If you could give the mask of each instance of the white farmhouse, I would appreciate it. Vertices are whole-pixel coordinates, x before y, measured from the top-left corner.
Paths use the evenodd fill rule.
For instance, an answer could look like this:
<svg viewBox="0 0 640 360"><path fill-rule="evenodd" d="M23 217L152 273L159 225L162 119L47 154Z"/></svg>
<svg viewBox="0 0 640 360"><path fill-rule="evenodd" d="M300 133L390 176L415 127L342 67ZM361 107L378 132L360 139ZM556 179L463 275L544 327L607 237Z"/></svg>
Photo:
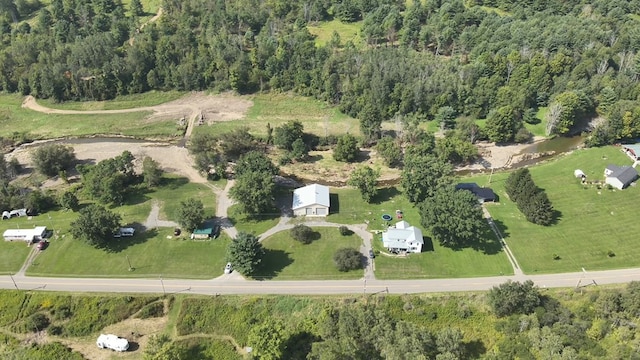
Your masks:
<svg viewBox="0 0 640 360"><path fill-rule="evenodd" d="M391 227L382 233L383 246L391 252L402 252L421 253L424 242L423 236L421 230L411 225L405 221L401 221L396 223L395 227Z"/></svg>

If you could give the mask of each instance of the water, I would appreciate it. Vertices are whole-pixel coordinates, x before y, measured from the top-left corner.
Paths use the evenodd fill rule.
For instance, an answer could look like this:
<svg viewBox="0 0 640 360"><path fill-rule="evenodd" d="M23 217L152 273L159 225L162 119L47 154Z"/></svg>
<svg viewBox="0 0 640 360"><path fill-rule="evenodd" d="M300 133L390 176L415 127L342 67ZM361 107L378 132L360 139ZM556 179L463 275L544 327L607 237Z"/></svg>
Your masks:
<svg viewBox="0 0 640 360"><path fill-rule="evenodd" d="M521 151L520 154L535 153L539 153L554 152L555 154L559 154L567 152L575 149L582 145L584 141L584 137L582 136L565 137L557 136L557 137L532 144Z"/></svg>

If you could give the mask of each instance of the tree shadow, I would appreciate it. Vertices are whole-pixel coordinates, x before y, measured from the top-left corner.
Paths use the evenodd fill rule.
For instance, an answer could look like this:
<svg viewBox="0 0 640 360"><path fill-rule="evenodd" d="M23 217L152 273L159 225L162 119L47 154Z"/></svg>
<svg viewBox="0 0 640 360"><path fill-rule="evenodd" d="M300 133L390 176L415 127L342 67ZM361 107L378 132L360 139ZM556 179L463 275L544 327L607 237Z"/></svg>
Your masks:
<svg viewBox="0 0 640 360"><path fill-rule="evenodd" d="M159 183L160 188L161 187L165 187L174 190L184 186L189 183L188 179L184 177L162 177Z"/></svg>
<svg viewBox="0 0 640 360"><path fill-rule="evenodd" d="M470 358L481 358L485 354L487 350L484 343L480 340L474 340L463 343L464 351L465 355L466 355Z"/></svg>
<svg viewBox="0 0 640 360"><path fill-rule="evenodd" d="M563 216L562 212L554 208L552 212L552 219L549 225L547 226L555 225L559 223Z"/></svg>
<svg viewBox="0 0 640 360"><path fill-rule="evenodd" d="M500 241L494 232L489 225L486 225L483 230L481 234L477 237L476 241L469 244L472 249L479 251L487 255L493 255L499 253L502 249L502 245ZM494 219L494 223L496 222Z"/></svg>
<svg viewBox="0 0 640 360"><path fill-rule="evenodd" d="M282 355L281 360L289 360L306 359L308 355L312 349L312 344L321 340L318 336L306 331L302 331L291 335L284 341L283 346L285 350Z"/></svg>
<svg viewBox="0 0 640 360"><path fill-rule="evenodd" d="M339 195L334 193L330 193L329 195L330 199L330 214L335 214L340 212L340 206Z"/></svg>
<svg viewBox="0 0 640 360"><path fill-rule="evenodd" d="M356 160L353 162L363 162L371 160L371 155L370 157L371 150L360 150L357 156L356 155Z"/></svg>
<svg viewBox="0 0 640 360"><path fill-rule="evenodd" d="M269 280L275 277L286 267L293 263L293 259L289 255L289 253L282 250L264 249L264 255L261 263L256 273L252 277L257 280Z"/></svg>
<svg viewBox="0 0 640 360"><path fill-rule="evenodd" d="M112 238L103 246L105 250L111 253L119 253L125 250L129 247L133 245L140 244L144 243L158 235L157 229L146 229L140 223L134 223L130 226L136 229L136 232L134 236L128 237Z"/></svg>
<svg viewBox="0 0 640 360"><path fill-rule="evenodd" d="M309 155L305 161L303 162L308 163L315 163L323 159L324 158L322 155L318 154L314 155Z"/></svg>
<svg viewBox="0 0 640 360"><path fill-rule="evenodd" d="M136 187L135 189L136 190L132 189L126 193L123 205L136 205L141 204L150 200L152 198L146 195L153 191L145 187L144 188L140 187ZM113 208L118 206L112 206Z"/></svg>
<svg viewBox="0 0 640 360"><path fill-rule="evenodd" d="M382 188L378 190L377 194L373 198L371 202L373 204L380 204L384 202L389 201L400 194L399 190L395 187L385 187L387 188Z"/></svg>

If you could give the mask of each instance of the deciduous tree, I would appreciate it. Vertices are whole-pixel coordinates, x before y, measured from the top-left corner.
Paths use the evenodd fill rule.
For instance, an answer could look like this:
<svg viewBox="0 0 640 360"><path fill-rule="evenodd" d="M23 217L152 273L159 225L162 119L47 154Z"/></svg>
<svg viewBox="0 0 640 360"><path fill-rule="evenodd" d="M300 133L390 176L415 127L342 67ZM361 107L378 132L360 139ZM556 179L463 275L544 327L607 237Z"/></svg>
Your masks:
<svg viewBox="0 0 640 360"><path fill-rule="evenodd" d="M423 202L428 197L433 196L438 188L451 183L452 167L449 163L432 155L425 155L417 153L418 154L409 154L405 155L404 166L401 182L405 194L411 203L415 204Z"/></svg>
<svg viewBox="0 0 640 360"><path fill-rule="evenodd" d="M362 255L358 249L352 248L342 248L337 250L334 254L333 259L335 265L339 271L344 272L357 269L362 268Z"/></svg>
<svg viewBox="0 0 640 360"><path fill-rule="evenodd" d="M255 273L261 261L264 254L264 250L258 238L254 235L243 232L239 232L237 236L229 245L227 249L227 261L232 263L235 270L246 276L250 276Z"/></svg>
<svg viewBox="0 0 640 360"><path fill-rule="evenodd" d="M383 158L384 162L387 166L394 167L399 165L402 161L403 154L402 149L400 145L396 140L389 136L385 136L380 139L376 145L376 149L379 155Z"/></svg>
<svg viewBox="0 0 640 360"><path fill-rule="evenodd" d="M203 222L205 218L204 211L204 206L201 200L194 198L188 198L188 199L181 201L179 206L177 210L177 215L178 223L186 230L191 232L198 228Z"/></svg>
<svg viewBox="0 0 640 360"><path fill-rule="evenodd" d="M150 187L157 186L160 182L163 172L158 163L158 162L147 156L143 161L143 178L145 183Z"/></svg>
<svg viewBox="0 0 640 360"><path fill-rule="evenodd" d="M377 181L380 174L380 170L375 170L370 167L365 165L357 168L352 172L348 180L347 184L356 188L360 191L362 197L365 201L369 203L374 199L378 192L377 185Z"/></svg>
<svg viewBox="0 0 640 360"><path fill-rule="evenodd" d="M482 211L475 196L470 191L457 190L451 186L446 186L435 191L434 196L426 198L424 202L420 204L421 223L424 227L429 229L434 239L444 246L458 248L472 245L474 241L478 241L486 225L484 221Z"/></svg>
<svg viewBox="0 0 640 360"><path fill-rule="evenodd" d="M76 160L73 147L57 144L47 144L39 147L32 153L32 160L36 169L43 174L51 177L57 175L61 170L65 170L71 167Z"/></svg>
<svg viewBox="0 0 640 360"><path fill-rule="evenodd" d="M510 280L500 285L493 287L488 294L488 301L495 314L500 317L508 316L514 314L529 314L533 312L538 305L539 307L541 300L541 295L538 289L531 280L526 280L524 283L516 282Z"/></svg>
<svg viewBox="0 0 640 360"><path fill-rule="evenodd" d="M121 219L120 215L110 211L100 205L92 204L80 210L78 218L70 224L71 228L70 233L77 239L81 239L93 246L99 248L108 248L110 243L117 240L113 237L114 232L119 228Z"/></svg>
<svg viewBox="0 0 640 360"><path fill-rule="evenodd" d="M275 184L272 174L264 172L248 172L236 178L234 186L230 189L230 195L239 205L242 212L251 215L256 215L265 213L272 211L274 198Z"/></svg>
<svg viewBox="0 0 640 360"><path fill-rule="evenodd" d="M337 143L333 150L333 156L336 161L347 162L354 162L359 154L359 150L356 138L350 134L346 134L339 138Z"/></svg>

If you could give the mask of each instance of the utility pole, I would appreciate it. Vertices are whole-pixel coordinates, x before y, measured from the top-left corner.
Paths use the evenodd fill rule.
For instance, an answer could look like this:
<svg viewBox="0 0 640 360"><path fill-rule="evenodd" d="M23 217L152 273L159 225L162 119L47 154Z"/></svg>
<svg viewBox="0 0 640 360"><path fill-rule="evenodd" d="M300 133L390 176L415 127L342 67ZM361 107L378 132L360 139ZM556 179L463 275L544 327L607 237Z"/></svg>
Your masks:
<svg viewBox="0 0 640 360"><path fill-rule="evenodd" d="M18 289L19 291L19 289L12 275L13 274L9 274L10 277L17 291Z"/></svg>
<svg viewBox="0 0 640 360"><path fill-rule="evenodd" d="M160 274L160 281L162 286L163 292L163 296L166 297L166 293L164 285L163 280L162 274Z"/></svg>
<svg viewBox="0 0 640 360"><path fill-rule="evenodd" d="M128 271L133 271L133 266L132 268L130 260L127 254L126 256L125 254L128 265Z"/></svg>

